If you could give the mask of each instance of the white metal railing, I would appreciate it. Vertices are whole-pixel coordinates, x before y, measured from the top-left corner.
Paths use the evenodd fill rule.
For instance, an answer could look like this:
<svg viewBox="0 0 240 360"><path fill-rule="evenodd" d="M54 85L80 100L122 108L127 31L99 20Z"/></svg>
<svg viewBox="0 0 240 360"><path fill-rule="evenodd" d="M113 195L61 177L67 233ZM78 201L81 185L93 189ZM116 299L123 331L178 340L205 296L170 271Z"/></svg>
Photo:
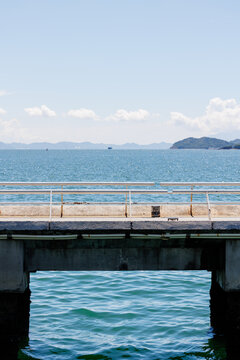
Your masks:
<svg viewBox="0 0 240 360"><path fill-rule="evenodd" d="M156 184L153 182L83 182L72 181L68 182L0 182L0 187L6 187L4 186L10 187L15 186L22 187L20 186L33 187L46 186L57 187L61 188L61 218L63 215L63 204L64 206L63 197L64 192L63 187L68 186L105 186L123 186L127 189L132 186L153 186ZM21 191L21 192L8 192L5 194L32 194L34 193ZM127 195L126 193L125 208L125 216L127 216ZM46 194L46 192L39 192L35 191L34 194ZM52 201L50 201L50 215L52 212ZM52 194L55 192L52 192L50 197L52 198ZM3 194L5 192L0 192ZM41 202L37 204L42 204Z"/></svg>
<svg viewBox="0 0 240 360"><path fill-rule="evenodd" d="M193 216L193 207L192 209L193 201L194 187L210 186L214 186L219 187L219 186L226 187L240 187L240 182L160 182L160 186L165 187L165 186L170 187L175 187L173 186L180 187L184 187L189 186L191 190L190 197L190 215ZM206 192L206 197L208 208L208 216L210 220L211 218L211 212L209 196L209 192L210 191ZM227 205L229 203L223 202L221 203ZM224 193L228 195L228 192ZM235 196L237 194L239 194L235 192ZM231 194L234 193L234 192L231 192ZM232 201L231 204L233 204Z"/></svg>
<svg viewBox="0 0 240 360"><path fill-rule="evenodd" d="M205 204L207 207L208 217L211 221L211 204L220 204L225 205L229 204L240 205L240 201L210 201L209 195L240 195L240 182L230 182L226 183L220 182L176 182L160 183L161 188L157 188L157 184L153 182L0 182L0 199L2 195L48 195L48 201L16 201L0 202L0 205L14 205L18 204L25 205L49 205L49 218L52 219L52 215L53 205L61 205L61 216L63 216L63 208L64 204L121 204L125 205L125 216L128 216L128 207L130 218L132 215L132 204L140 204L156 206L164 205L190 205L190 215L192 215L192 206ZM63 197L67 195L121 195L125 197L125 201L112 202L100 201L96 202L82 201L63 201ZM190 201L180 201L174 202L164 201L160 201L155 198L152 202L133 202L133 195L151 195L156 196L187 195L191 196ZM204 195L206 199L204 202L193 202L193 195ZM190 186L190 189L167 189L163 187L176 187ZM83 187L99 186L106 187L110 186L112 188L78 188ZM61 201L52 201L56 195L61 196ZM207 187L211 186L222 187L220 188L203 188L195 189L203 186ZM150 187L155 186L155 188L138 189L133 187ZM239 189L227 189L223 187L232 187L230 186L239 187ZM75 187L71 189L63 187ZM10 188L14 186L14 190ZM117 186L122 188L114 188ZM40 189L35 187L43 187ZM34 188L29 189L30 186Z"/></svg>

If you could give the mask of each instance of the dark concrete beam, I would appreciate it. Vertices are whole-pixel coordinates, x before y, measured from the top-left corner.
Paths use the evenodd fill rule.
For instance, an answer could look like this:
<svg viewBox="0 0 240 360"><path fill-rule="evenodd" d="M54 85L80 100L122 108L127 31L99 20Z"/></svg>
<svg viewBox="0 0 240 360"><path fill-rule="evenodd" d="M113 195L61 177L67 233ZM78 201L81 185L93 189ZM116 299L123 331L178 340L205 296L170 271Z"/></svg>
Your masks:
<svg viewBox="0 0 240 360"><path fill-rule="evenodd" d="M90 239L54 240L25 240L25 261L26 271L49 270L106 270L113 271L125 269L126 270L198 270L205 269L210 270L217 269L221 270L223 266L225 243L224 241L214 241L195 239L191 242L191 239L172 239L168 240L156 239L128 238L117 239L112 238L104 239Z"/></svg>

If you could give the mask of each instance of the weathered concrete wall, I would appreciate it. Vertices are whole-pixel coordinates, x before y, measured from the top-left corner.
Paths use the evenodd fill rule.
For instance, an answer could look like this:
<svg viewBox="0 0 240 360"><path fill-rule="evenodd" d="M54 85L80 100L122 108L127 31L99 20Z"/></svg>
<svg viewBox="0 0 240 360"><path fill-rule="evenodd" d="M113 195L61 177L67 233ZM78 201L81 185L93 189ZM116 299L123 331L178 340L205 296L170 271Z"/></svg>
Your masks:
<svg viewBox="0 0 240 360"><path fill-rule="evenodd" d="M125 205L99 205L80 204L76 205L63 205L63 216L66 217L125 217ZM14 217L18 216L31 217L49 217L50 211L50 207L47 205L32 206L28 205L23 206L17 205L11 206L0 206L0 217ZM160 205L160 217L164 218L173 217L191 217L190 205L171 205ZM211 205L211 213L212 217L234 217L238 218L240 214L240 205ZM133 204L131 208L131 217L152 217L152 205L141 205ZM208 212L207 205L192 205L192 217L208 217ZM52 217L61 217L61 206L54 205L52 208ZM127 205L127 215L130 216L130 209Z"/></svg>
<svg viewBox="0 0 240 360"><path fill-rule="evenodd" d="M30 272L40 270L104 270L113 271L125 269L126 270L183 270L220 269L222 265L224 246L224 241L213 242L208 240L188 239L165 239L157 238L153 239L137 238L123 238L105 237L100 238L84 238L68 240L25 240L25 258L26 270Z"/></svg>
<svg viewBox="0 0 240 360"><path fill-rule="evenodd" d="M225 256L224 269L220 270L216 274L216 280L223 290L227 292L234 291L240 291L240 240L235 239L233 240L227 240L225 246Z"/></svg>
<svg viewBox="0 0 240 360"><path fill-rule="evenodd" d="M24 245L23 241L5 240L1 240L0 243L0 292L24 292L28 286L28 276L24 268Z"/></svg>
<svg viewBox="0 0 240 360"><path fill-rule="evenodd" d="M86 216L91 217L95 216L108 217L125 217L125 205L95 205L80 204L76 205L63 205L63 217L84 217ZM23 216L27 217L31 216L36 217L45 217L49 216L50 212L50 207L47 205L43 205L35 206L31 205L27 206L16 205L14 206L0 206L0 217L19 216ZM151 206L133 205L132 208L132 216L145 217L151 217L151 213L152 209ZM52 217L61 217L61 206L53 205L52 208ZM128 217L130 214L130 210L128 205L127 210Z"/></svg>
<svg viewBox="0 0 240 360"><path fill-rule="evenodd" d="M87 271L98 270L116 271L117 270L183 270L199 270L202 268L201 263L202 249L174 249L138 248L119 249L115 248L83 249L68 249L61 248L57 249L37 248L33 249L27 248L27 271L48 270L68 270L72 271L83 270Z"/></svg>

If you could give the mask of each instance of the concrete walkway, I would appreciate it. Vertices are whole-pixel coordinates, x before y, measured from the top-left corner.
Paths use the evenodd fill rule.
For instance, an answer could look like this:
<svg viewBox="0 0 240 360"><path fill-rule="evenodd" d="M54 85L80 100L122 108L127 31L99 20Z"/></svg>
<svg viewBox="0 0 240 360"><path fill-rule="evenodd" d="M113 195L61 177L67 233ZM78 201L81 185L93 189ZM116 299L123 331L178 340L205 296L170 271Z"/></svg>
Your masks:
<svg viewBox="0 0 240 360"><path fill-rule="evenodd" d="M0 233L31 233L48 234L49 232L54 233L90 233L142 233L146 234L151 233L178 232L188 233L189 232L199 233L216 232L228 232L232 233L240 232L240 219L232 218L218 218L210 221L205 218L180 218L178 221L174 220L167 221L167 219L159 218L78 218L56 218L49 221L49 218L35 218L25 217L16 218L11 217L7 218L0 218Z"/></svg>

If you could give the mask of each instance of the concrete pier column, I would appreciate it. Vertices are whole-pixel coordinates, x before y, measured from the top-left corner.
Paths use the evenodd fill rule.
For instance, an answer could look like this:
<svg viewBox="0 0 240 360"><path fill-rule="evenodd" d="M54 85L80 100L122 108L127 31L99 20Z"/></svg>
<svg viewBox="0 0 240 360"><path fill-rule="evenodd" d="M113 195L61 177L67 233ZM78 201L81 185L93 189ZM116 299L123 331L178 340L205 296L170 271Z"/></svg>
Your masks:
<svg viewBox="0 0 240 360"><path fill-rule="evenodd" d="M211 325L214 330L215 333L220 335L224 334L226 326L226 313L225 315L226 307L226 292L222 289L217 280L217 276L216 271L212 271L212 279L210 293L210 315Z"/></svg>
<svg viewBox="0 0 240 360"><path fill-rule="evenodd" d="M215 271L212 274L212 284L210 292L211 325L217 334L224 334L226 339L228 359L236 359L236 353L240 354L240 240L226 240L225 255L225 260L224 269Z"/></svg>
<svg viewBox="0 0 240 360"><path fill-rule="evenodd" d="M29 275L24 270L24 245L22 241L6 240L0 240L0 345L1 353L6 353L6 359L10 360L17 359L18 350L23 341L28 338L29 324L30 297L29 282Z"/></svg>

